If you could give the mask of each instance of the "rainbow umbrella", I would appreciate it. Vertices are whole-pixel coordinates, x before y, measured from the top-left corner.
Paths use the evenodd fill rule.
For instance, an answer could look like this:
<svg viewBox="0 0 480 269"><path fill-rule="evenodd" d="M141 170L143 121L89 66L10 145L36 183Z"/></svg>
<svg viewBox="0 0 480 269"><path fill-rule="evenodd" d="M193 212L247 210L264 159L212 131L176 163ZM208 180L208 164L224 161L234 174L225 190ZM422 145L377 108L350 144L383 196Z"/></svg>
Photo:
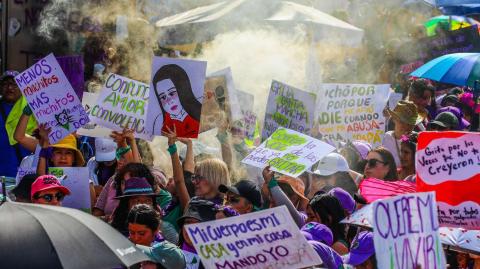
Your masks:
<svg viewBox="0 0 480 269"><path fill-rule="evenodd" d="M437 16L430 19L426 22L424 24L427 32L427 36L435 36L437 27L444 27L445 30L454 30L480 24L479 22L471 18L463 16L450 16L440 15L442 16Z"/></svg>
<svg viewBox="0 0 480 269"><path fill-rule="evenodd" d="M480 53L453 53L455 54L450 54L439 57L432 60L423 65L410 74L410 76L424 78L434 80L439 82L463 86L468 86L474 88L475 81L480 79Z"/></svg>

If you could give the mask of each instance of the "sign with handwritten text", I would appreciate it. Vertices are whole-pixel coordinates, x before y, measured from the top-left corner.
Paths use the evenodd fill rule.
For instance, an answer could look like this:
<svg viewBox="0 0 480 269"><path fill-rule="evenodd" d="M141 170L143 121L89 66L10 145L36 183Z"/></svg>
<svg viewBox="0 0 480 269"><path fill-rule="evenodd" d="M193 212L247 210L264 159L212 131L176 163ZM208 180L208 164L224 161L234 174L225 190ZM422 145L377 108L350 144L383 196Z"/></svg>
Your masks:
<svg viewBox="0 0 480 269"><path fill-rule="evenodd" d="M190 238L206 269L233 268L254 269L267 268L285 269L304 268L321 264L321 259L306 240L293 220L285 206L281 206L235 217L190 225L186 226Z"/></svg>
<svg viewBox="0 0 480 269"><path fill-rule="evenodd" d="M374 243L377 262L377 268L410 268L439 269L446 268L446 263L442 246L439 235L439 226L437 214L437 208L434 192L427 193L415 193L403 195L388 199L378 200L373 204Z"/></svg>
<svg viewBox="0 0 480 269"><path fill-rule="evenodd" d="M264 127L262 133L262 140L267 139L279 127L284 127L305 134L310 135L314 117L316 95L312 93L306 92L283 83L274 80L272 81L265 114Z"/></svg>
<svg viewBox="0 0 480 269"><path fill-rule="evenodd" d="M62 203L62 206L66 207L79 209L86 212L91 212L91 204L89 184L89 172L87 167L49 167L49 173L59 178L66 175L65 179L61 181L61 184L66 187L70 190L71 194L65 197Z"/></svg>
<svg viewBox="0 0 480 269"><path fill-rule="evenodd" d="M55 144L69 134L73 132L90 121L79 99L53 54L50 54L14 78L16 82L29 104L34 116L39 124L45 124L52 129L49 135L49 140L51 144Z"/></svg>
<svg viewBox="0 0 480 269"><path fill-rule="evenodd" d="M480 133L458 132L421 132L418 139L418 143L416 155L417 185L417 191L435 191L438 205L440 226L459 227L469 229L480 229L480 178Z"/></svg>
<svg viewBox="0 0 480 269"><path fill-rule="evenodd" d="M111 73L106 80L96 104L91 108L90 115L92 122L117 131L122 131L124 128L133 129L136 137L148 140L152 140L152 136L147 132L146 125L149 94L149 85L115 74Z"/></svg>
<svg viewBox="0 0 480 269"><path fill-rule="evenodd" d="M322 140L339 142L353 140L363 140L368 142L374 146L380 146L385 132L385 119L382 112L386 105L389 98L389 92L390 85L344 84L323 84L322 92L318 94L318 102L316 116L316 130Z"/></svg>
<svg viewBox="0 0 480 269"><path fill-rule="evenodd" d="M90 118L90 122L85 125L76 132L80 135L94 137L109 138L112 130L101 126L95 123L91 119L92 119L91 112L93 107L97 102L99 98L99 94L88 92L83 92L82 104L87 114Z"/></svg>
<svg viewBox="0 0 480 269"><path fill-rule="evenodd" d="M335 149L334 147L326 143L313 138L295 131L283 128L278 128L269 138L242 160L242 163L261 168L270 165L272 170L289 176L296 177Z"/></svg>

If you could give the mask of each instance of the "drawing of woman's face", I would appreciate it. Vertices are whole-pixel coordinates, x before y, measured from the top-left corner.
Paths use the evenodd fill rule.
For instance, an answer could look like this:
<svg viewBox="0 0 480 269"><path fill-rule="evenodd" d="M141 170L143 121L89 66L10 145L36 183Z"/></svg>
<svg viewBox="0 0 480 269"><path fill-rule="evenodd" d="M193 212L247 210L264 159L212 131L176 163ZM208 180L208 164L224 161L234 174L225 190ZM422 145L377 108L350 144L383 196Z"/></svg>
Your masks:
<svg viewBox="0 0 480 269"><path fill-rule="evenodd" d="M156 86L157 90L157 94L163 108L165 112L173 115L177 115L181 112L183 108L180 102L178 94L174 84L170 79L164 79L166 80L159 81Z"/></svg>

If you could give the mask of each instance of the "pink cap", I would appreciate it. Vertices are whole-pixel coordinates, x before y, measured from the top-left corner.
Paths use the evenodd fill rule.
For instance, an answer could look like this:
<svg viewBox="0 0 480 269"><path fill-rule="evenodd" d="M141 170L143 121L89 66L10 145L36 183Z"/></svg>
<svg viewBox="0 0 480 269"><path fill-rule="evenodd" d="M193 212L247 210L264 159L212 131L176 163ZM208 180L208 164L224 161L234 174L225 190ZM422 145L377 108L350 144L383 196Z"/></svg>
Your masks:
<svg viewBox="0 0 480 269"><path fill-rule="evenodd" d="M69 189L61 185L59 181L55 176L51 175L45 175L38 177L34 182L31 187L31 198L33 199L34 195L39 192L46 190L53 189L57 189L65 194L65 195L69 195L70 193Z"/></svg>

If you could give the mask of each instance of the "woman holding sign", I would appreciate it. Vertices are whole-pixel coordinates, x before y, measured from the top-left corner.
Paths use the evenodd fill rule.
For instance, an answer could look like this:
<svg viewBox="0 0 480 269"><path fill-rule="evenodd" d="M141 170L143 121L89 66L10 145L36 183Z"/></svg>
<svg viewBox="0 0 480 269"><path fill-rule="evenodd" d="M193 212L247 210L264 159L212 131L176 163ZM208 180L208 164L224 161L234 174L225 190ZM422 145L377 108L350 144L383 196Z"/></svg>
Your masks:
<svg viewBox="0 0 480 269"><path fill-rule="evenodd" d="M202 104L196 98L192 90L190 80L185 70L175 64L169 64L160 68L155 74L152 80L154 91L162 113L156 116L153 126L153 130L158 129L157 122L163 124L161 128L163 132L176 128L178 137L188 137L195 138L198 136L199 126Z"/></svg>

